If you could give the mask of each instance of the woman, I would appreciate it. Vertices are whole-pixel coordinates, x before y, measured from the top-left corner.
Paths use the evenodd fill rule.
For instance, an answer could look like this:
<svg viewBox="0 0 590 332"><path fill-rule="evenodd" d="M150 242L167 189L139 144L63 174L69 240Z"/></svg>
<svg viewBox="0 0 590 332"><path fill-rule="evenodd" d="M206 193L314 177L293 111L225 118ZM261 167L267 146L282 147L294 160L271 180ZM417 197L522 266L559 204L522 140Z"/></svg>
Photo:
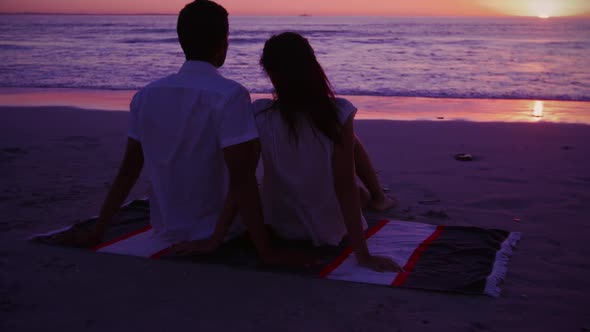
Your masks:
<svg viewBox="0 0 590 332"><path fill-rule="evenodd" d="M308 41L299 34L289 32L274 36L266 42L260 62L275 88L274 99L258 100L253 104L260 137L264 174L262 189L262 199L265 221L282 237L295 239L306 238L311 239L315 245L338 245L347 234L359 264L378 271L399 271L399 266L388 258L370 255L364 237L365 221L361 213L361 196L365 198L366 205L385 210L395 203L383 194L367 155L355 135L353 125L356 108L345 99L335 98L329 82ZM356 182L355 159L360 167L359 177L368 185L372 198L363 193Z"/></svg>

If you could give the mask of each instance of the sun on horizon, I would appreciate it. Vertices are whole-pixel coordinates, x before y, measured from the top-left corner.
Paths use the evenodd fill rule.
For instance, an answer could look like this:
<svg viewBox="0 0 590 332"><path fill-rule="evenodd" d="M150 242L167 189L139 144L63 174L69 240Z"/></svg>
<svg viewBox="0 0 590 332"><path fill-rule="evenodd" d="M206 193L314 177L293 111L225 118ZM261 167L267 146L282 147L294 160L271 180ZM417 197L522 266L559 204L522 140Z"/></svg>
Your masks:
<svg viewBox="0 0 590 332"><path fill-rule="evenodd" d="M590 12L590 1L584 0L524 0L520 1L508 0L477 0L481 5L485 6L505 15L516 16L524 16L535 17L543 19L547 19L553 17L560 17L584 15Z"/></svg>

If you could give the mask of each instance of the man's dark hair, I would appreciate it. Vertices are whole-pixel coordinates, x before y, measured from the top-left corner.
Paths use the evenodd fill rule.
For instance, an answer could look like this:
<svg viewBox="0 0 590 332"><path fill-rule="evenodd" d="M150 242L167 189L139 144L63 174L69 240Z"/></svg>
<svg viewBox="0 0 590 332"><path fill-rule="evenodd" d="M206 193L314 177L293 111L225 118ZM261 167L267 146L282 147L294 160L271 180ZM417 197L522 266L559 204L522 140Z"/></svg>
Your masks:
<svg viewBox="0 0 590 332"><path fill-rule="evenodd" d="M206 0L196 0L184 6L179 15L177 25L177 31L180 44L185 54L187 60L195 60L206 61L211 59L215 54L220 44L226 41L229 29L228 18L228 13L224 7L212 1Z"/></svg>

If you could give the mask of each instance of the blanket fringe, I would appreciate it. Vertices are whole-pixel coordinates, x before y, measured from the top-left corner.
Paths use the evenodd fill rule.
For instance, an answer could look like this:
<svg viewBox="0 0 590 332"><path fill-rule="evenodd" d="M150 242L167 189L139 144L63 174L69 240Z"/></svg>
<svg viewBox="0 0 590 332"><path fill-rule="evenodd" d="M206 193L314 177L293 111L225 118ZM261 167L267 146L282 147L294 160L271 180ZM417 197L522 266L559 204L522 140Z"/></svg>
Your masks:
<svg viewBox="0 0 590 332"><path fill-rule="evenodd" d="M500 285L503 281L507 273L509 261L513 253L513 250L516 246L522 235L520 232L512 232L502 244L500 249L496 254L496 256L492 271L487 278L484 293L493 297L499 297L501 293L501 289Z"/></svg>

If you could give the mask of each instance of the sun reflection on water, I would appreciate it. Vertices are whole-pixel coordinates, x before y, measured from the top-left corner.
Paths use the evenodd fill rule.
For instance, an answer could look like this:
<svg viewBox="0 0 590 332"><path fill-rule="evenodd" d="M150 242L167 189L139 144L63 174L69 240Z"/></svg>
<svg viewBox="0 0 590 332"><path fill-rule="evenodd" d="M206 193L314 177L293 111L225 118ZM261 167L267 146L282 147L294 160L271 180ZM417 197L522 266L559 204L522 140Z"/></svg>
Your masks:
<svg viewBox="0 0 590 332"><path fill-rule="evenodd" d="M544 116L544 102L542 101L534 101L533 112L532 114L534 118L535 117L540 118Z"/></svg>

